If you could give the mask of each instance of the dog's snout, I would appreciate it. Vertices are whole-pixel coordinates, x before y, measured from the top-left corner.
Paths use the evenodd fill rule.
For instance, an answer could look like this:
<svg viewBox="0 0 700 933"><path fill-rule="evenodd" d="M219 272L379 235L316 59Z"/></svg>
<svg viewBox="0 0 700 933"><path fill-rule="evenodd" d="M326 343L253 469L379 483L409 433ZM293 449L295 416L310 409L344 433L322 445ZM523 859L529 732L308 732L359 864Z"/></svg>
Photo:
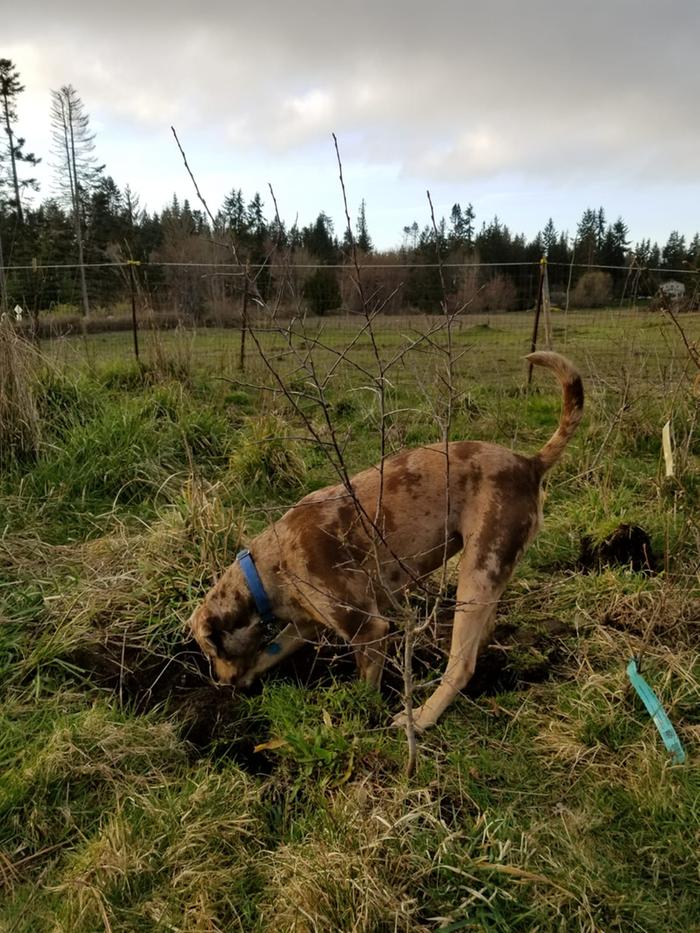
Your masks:
<svg viewBox="0 0 700 933"><path fill-rule="evenodd" d="M219 658L213 659L213 671L217 681L221 684L235 686L241 674L238 665L227 660Z"/></svg>

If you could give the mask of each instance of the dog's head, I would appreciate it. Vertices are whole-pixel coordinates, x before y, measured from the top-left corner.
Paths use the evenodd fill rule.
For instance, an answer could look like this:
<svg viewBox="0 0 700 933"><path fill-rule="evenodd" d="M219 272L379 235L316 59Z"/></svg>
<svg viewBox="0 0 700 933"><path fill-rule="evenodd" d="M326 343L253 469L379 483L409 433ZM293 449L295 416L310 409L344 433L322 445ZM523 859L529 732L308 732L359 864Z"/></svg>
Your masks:
<svg viewBox="0 0 700 933"><path fill-rule="evenodd" d="M235 684L241 681L266 641L266 631L256 610L254 602L240 568L235 563L208 593L203 602L193 613L189 622L192 634L202 650L209 659L217 679L223 684Z"/></svg>

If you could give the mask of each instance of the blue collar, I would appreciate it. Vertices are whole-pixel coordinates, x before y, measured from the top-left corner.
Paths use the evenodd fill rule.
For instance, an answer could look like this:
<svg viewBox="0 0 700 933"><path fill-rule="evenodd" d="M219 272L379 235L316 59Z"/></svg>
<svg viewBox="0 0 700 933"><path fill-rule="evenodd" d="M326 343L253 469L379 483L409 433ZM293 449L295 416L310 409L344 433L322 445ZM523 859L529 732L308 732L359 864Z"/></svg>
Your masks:
<svg viewBox="0 0 700 933"><path fill-rule="evenodd" d="M277 632L276 618L272 608L272 605L258 572L251 554L248 549L243 549L237 555L237 560L241 568L263 624L269 635L273 637Z"/></svg>

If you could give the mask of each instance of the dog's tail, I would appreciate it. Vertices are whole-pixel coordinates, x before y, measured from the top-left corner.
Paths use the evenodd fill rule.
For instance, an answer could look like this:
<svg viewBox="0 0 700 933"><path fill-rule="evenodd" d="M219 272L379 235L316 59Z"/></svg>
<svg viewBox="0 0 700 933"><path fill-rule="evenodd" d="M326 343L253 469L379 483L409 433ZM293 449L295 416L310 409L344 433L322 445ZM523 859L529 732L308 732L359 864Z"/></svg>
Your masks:
<svg viewBox="0 0 700 933"><path fill-rule="evenodd" d="M537 351L525 357L532 364L547 367L555 373L563 388L563 407L558 428L550 439L534 458L540 462L543 473L556 463L575 431L582 417L584 400L584 392L580 375L571 362L557 353L545 351Z"/></svg>

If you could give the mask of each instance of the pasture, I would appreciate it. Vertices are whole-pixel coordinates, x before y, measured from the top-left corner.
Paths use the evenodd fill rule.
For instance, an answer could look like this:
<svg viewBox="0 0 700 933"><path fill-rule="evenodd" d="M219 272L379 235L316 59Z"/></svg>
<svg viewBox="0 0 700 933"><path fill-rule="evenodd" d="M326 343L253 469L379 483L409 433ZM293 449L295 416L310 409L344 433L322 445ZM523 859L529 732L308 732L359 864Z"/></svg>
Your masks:
<svg viewBox="0 0 700 933"><path fill-rule="evenodd" d="M350 473L373 464L386 451L440 440L449 395L450 437L492 441L534 453L551 434L559 416L560 391L548 373L536 372L530 392L524 390L531 315L470 315L454 323L449 340L431 317L378 318L370 332L362 317L310 320L289 336L282 325L247 334L245 372L238 370L239 335L230 329L141 334L141 369L133 362L128 332L68 338L33 349L2 339L21 393L22 415L11 431L3 424L0 492L0 929L16 931L174 931L689 930L698 919L699 768L700 464L696 370L676 328L658 315L613 310L552 316L552 345L580 365L587 392L585 421L546 484L545 526L516 572L499 609L499 628L471 684L434 729L420 737L417 773L405 777L406 739L387 724L401 705L401 674L390 664L380 696L357 682L346 649L336 644L313 647L243 697L214 685L183 627L189 613L242 544L306 492L338 480L326 447L334 436ZM645 675L660 697L686 748L687 764L674 766L625 675L627 660L642 651ZM588 556L623 522L646 530L654 555L653 572ZM418 699L442 666L434 649L425 644L414 659ZM660 432L669 419L674 433L675 477L666 478ZM700 336L698 315L682 316L689 340Z"/></svg>

